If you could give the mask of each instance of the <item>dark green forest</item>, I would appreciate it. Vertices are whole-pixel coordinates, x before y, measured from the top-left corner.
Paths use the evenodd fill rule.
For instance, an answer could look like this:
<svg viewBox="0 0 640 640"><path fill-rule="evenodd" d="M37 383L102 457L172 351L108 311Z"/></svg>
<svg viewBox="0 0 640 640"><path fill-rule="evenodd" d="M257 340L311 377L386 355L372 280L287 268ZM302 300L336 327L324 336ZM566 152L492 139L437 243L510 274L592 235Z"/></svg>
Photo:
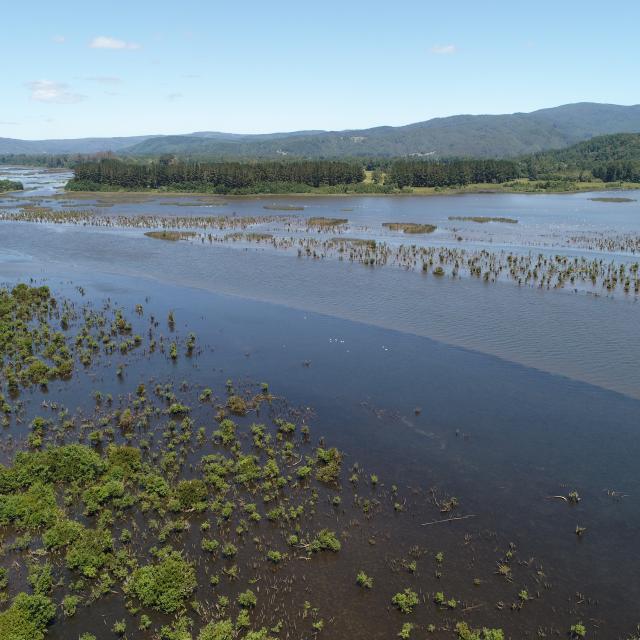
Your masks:
<svg viewBox="0 0 640 640"><path fill-rule="evenodd" d="M442 187L473 184L478 183L500 183L521 177L522 171L518 162L506 160L455 160L438 162L419 160L398 160L390 165L387 179L401 188L406 186L419 187Z"/></svg>
<svg viewBox="0 0 640 640"><path fill-rule="evenodd" d="M621 181L640 182L640 134L631 133L600 136L564 149L536 154L520 159L526 174L533 179L544 179L550 176L568 174L589 175L607 182Z"/></svg>
<svg viewBox="0 0 640 640"><path fill-rule="evenodd" d="M332 186L361 183L365 176L363 167L358 164L336 161L245 162L187 162L165 159L148 163L136 163L104 158L100 161L78 163L75 167L75 177L66 187L72 190L89 190L106 186L128 189L146 189L205 190L209 188L218 193L231 193L244 190L256 192L268 190L268 185L278 184L285 192L287 184L293 189L300 184L310 187Z"/></svg>

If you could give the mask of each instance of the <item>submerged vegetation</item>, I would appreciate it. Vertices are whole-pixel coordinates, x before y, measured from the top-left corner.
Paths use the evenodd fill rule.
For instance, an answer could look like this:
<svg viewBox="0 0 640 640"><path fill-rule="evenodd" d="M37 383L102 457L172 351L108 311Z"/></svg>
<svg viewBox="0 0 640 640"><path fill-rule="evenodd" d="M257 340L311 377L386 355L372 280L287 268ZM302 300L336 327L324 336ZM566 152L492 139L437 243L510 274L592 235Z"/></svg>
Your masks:
<svg viewBox="0 0 640 640"><path fill-rule="evenodd" d="M308 227L327 228L336 227L344 225L348 223L348 219L344 218L318 217L310 217L307 221Z"/></svg>
<svg viewBox="0 0 640 640"><path fill-rule="evenodd" d="M55 210L47 208L26 206L18 210L0 211L0 220L105 227L143 229L148 237L171 241L184 240L203 244L224 243L259 244L278 250L295 252L297 256L318 260L330 258L360 263L369 267L393 266L437 276L468 277L487 283L510 280L518 285L547 289L585 290L594 293L640 295L640 263L595 256L569 256L558 249L544 253L533 247L529 252L411 244L396 245L367 238L355 238L342 234L353 228L348 219L319 216L307 218L303 216L163 216L155 215L111 216L98 214L92 210ZM632 233L594 233L568 236L563 240L566 247L611 252L640 253L640 235ZM387 222L382 224L384 228L412 235L429 234L436 230L436 225L407 222ZM496 222L516 225L516 218L480 216L450 216L451 221L465 220L479 223ZM458 243L463 240L461 227L452 226L442 229L446 241ZM288 235L250 229L269 225ZM217 232L229 229L240 229L223 235Z"/></svg>
<svg viewBox="0 0 640 640"><path fill-rule="evenodd" d="M175 231L165 230L163 231L153 231L145 232L145 236L156 239L171 241L187 240L196 236L195 232L185 231Z"/></svg>
<svg viewBox="0 0 640 640"><path fill-rule="evenodd" d="M497 222L502 223L517 224L518 220L513 218L505 217L474 216L449 216L448 219L454 221L470 221L483 224L481 223Z"/></svg>
<svg viewBox="0 0 640 640"><path fill-rule="evenodd" d="M418 525L446 518L464 520L460 499L398 487L320 438L313 440L309 410L296 409L274 395L268 383L240 385L229 379L218 389L185 381L176 385L158 380L178 362L198 357L199 336L178 332L175 312L164 310L171 335L166 340L155 317L138 303L130 320L111 300L81 306L42 287L19 285L1 292L3 371L22 371L24 357L14 343L34 345L34 353L48 352L51 344L66 345L72 370L91 373L99 353L108 372L119 378L122 391L116 398L95 388L82 409L70 412L50 396L41 403L37 394L4 410L20 444L0 469L0 589L11 595L0 615L0 637L43 640L50 624L63 629L67 619L79 621L82 639L91 637L100 616L113 634L166 640L257 639L301 637L342 637L351 621L341 619L334 598L319 595L327 585L340 590L342 599L366 597L402 638L437 633L436 637L499 640L503 631L486 625L511 624L508 612L490 605L493 597L522 608L523 594L535 584L538 603L543 603L550 587L540 565L520 558L514 544L495 554L496 538L492 535L487 546L473 530L444 531ZM152 378L127 380L134 353L137 362L147 362ZM481 582L466 576L473 557L473 571L494 585L485 597L477 588ZM10 380L3 376L0 391L10 392ZM81 365L88 343L94 356ZM22 581L22 567L27 566L28 581ZM496 563L507 568L496 573Z"/></svg>
<svg viewBox="0 0 640 640"><path fill-rule="evenodd" d="M434 225L409 222L386 222L381 225L393 231L401 231L406 234L427 234L432 233L438 228Z"/></svg>

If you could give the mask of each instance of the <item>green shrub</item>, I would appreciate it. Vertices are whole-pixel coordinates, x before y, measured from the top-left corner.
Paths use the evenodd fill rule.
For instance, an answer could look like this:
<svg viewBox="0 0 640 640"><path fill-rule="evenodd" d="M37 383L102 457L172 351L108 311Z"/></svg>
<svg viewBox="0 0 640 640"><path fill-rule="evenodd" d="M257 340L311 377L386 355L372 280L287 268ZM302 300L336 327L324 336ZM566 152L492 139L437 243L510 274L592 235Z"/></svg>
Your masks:
<svg viewBox="0 0 640 640"><path fill-rule="evenodd" d="M0 614L0 638L10 640L44 640L46 627L55 615L55 606L49 598L43 595L29 595L25 593L20 593L14 599L10 607Z"/></svg>
<svg viewBox="0 0 640 640"><path fill-rule="evenodd" d="M125 585L125 590L127 594L137 597L144 606L148 606L166 613L172 613L179 609L195 589L197 585L195 571L191 563L186 561L179 552L173 551L156 564L144 566L134 571Z"/></svg>
<svg viewBox="0 0 640 640"><path fill-rule="evenodd" d="M409 614L413 612L414 607L420 602L417 594L409 588L406 588L403 592L397 593L393 596L392 601L395 607L405 614Z"/></svg>

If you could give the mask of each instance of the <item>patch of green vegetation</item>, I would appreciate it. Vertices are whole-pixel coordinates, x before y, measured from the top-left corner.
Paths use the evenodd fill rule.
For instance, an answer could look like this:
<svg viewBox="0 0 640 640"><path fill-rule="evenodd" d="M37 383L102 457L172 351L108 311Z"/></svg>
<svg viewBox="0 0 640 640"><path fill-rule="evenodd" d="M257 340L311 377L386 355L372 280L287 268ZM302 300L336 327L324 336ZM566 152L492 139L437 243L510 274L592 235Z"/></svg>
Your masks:
<svg viewBox="0 0 640 640"><path fill-rule="evenodd" d="M22 183L18 181L4 180L0 179L0 193L4 192L15 191L21 191L25 188Z"/></svg>
<svg viewBox="0 0 640 640"><path fill-rule="evenodd" d="M317 552L327 550L334 552L338 552L341 548L341 544L334 532L327 529L321 529L311 541L308 546L308 549L313 552Z"/></svg>
<svg viewBox="0 0 640 640"><path fill-rule="evenodd" d="M373 578L367 575L364 571L359 571L356 577L356 581L359 586L369 589L373 588Z"/></svg>
<svg viewBox="0 0 640 640"><path fill-rule="evenodd" d="M428 234L432 233L437 229L437 225L416 223L410 222L386 222L381 225L393 231L401 231L406 234Z"/></svg>
<svg viewBox="0 0 640 640"><path fill-rule="evenodd" d="M161 553L161 558L157 563L141 567L135 570L125 584L125 591L139 600L144 606L151 607L165 613L173 613L182 607L185 601L193 592L197 585L194 567L181 556L183 555L175 550Z"/></svg>
<svg viewBox="0 0 640 640"><path fill-rule="evenodd" d="M459 640L504 640L504 632L500 629L491 629L487 628L477 629L471 629L466 622L458 622L455 629Z"/></svg>
<svg viewBox="0 0 640 640"><path fill-rule="evenodd" d="M513 224L517 224L518 220L513 218L505 217L477 216L449 216L448 220L457 221L470 221L482 224L493 222Z"/></svg>
<svg viewBox="0 0 640 640"><path fill-rule="evenodd" d="M405 614L411 614L419 602L418 594L409 588L405 588L403 592L396 593L392 598L392 604L401 612Z"/></svg>
<svg viewBox="0 0 640 640"><path fill-rule="evenodd" d="M164 230L160 231L153 231L145 232L145 236L155 239L158 239L168 241L190 240L196 236L195 232L185 231L173 231Z"/></svg>
<svg viewBox="0 0 640 640"><path fill-rule="evenodd" d="M335 227L344 225L348 223L348 219L342 218L320 217L309 217L306 224L310 227L314 227L322 229L327 228Z"/></svg>
<svg viewBox="0 0 640 640"><path fill-rule="evenodd" d="M6 610L0 613L0 638L11 640L44 640L46 628L55 615L55 604L45 595L29 595L25 593L19 593L13 600L11 606Z"/></svg>
<svg viewBox="0 0 640 640"><path fill-rule="evenodd" d="M623 203L636 202L636 200L631 198L621 197L592 197L588 199L595 202L614 203Z"/></svg>
<svg viewBox="0 0 640 640"><path fill-rule="evenodd" d="M326 483L336 483L340 475L343 455L336 448L324 449L319 447L316 451L316 458L317 462L316 477L319 481Z"/></svg>
<svg viewBox="0 0 640 640"><path fill-rule="evenodd" d="M286 211L303 211L305 207L304 206L287 204L270 204L268 205L263 205L263 208L267 210Z"/></svg>

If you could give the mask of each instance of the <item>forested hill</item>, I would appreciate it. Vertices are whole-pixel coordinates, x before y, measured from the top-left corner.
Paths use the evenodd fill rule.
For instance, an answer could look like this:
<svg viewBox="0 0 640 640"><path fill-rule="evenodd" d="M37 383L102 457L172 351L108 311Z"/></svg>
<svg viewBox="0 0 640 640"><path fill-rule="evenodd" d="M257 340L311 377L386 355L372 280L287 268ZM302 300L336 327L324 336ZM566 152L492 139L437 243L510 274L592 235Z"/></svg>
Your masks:
<svg viewBox="0 0 640 640"><path fill-rule="evenodd" d="M598 135L622 132L640 132L640 105L628 107L590 103L581 103L527 113L519 113L506 115L463 115L434 119L401 127L380 127L371 129L334 132L315 132L276 137L247 136L231 140L215 140L193 136L160 137L144 141L126 150L129 155L157 155L165 153L194 157L272 157L283 155L312 158L323 157L385 157L422 156L439 158L452 157L473 157L478 158L511 157L549 149L558 149Z"/></svg>
<svg viewBox="0 0 640 640"><path fill-rule="evenodd" d="M529 167L529 173L538 177L545 174L556 174L564 172L590 172L594 177L610 182L621 180L635 182L640 181L640 134L617 134L597 137L565 149L535 154L521 160Z"/></svg>
<svg viewBox="0 0 640 640"><path fill-rule="evenodd" d="M109 139L26 141L0 138L0 156L15 153L64 153L77 154L114 151L121 155L148 157L170 154L193 159L271 159L287 157L309 158L424 157L434 159L456 157L495 158L515 157L547 150L562 149L581 141L605 134L640 132L640 105L625 106L590 103L578 103L533 112L498 115L462 115L435 119L399 127L387 127L342 131L310 131L256 135L243 135L209 132L180 135Z"/></svg>
<svg viewBox="0 0 640 640"><path fill-rule="evenodd" d="M561 165L585 169L589 169L595 164L607 162L640 162L640 134L636 133L629 134L616 134L596 137L564 149L551 151L535 154L532 159L540 164Z"/></svg>

